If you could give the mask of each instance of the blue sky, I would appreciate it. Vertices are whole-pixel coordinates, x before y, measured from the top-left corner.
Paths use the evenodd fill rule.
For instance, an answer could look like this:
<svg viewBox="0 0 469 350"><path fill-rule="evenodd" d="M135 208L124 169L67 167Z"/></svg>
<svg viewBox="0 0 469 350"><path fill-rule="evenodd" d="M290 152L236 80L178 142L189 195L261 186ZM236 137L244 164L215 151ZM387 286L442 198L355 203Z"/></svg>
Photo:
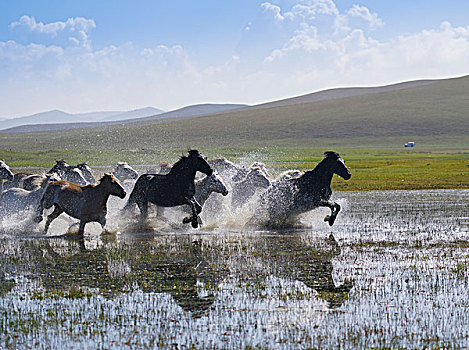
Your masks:
<svg viewBox="0 0 469 350"><path fill-rule="evenodd" d="M451 77L469 74L469 0L403 0L387 1L365 0L288 0L126 1L65 1L18 0L0 2L0 117L15 117L58 108L71 113L108 110L128 110L148 106L169 110L197 103L258 103L312 92L332 87L381 85L407 80Z"/></svg>

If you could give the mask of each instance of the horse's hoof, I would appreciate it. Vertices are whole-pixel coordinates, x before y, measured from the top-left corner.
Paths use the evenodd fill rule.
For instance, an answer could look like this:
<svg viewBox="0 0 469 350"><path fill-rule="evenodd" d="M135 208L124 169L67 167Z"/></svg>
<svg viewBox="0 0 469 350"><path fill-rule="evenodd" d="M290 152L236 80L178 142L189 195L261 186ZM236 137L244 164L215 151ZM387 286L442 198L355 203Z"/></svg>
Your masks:
<svg viewBox="0 0 469 350"><path fill-rule="evenodd" d="M191 224L194 229L197 228L198 228L198 220L196 219L194 220L192 220Z"/></svg>
<svg viewBox="0 0 469 350"><path fill-rule="evenodd" d="M185 217L182 222L184 223L182 224L187 224L193 221L191 217Z"/></svg>
<svg viewBox="0 0 469 350"><path fill-rule="evenodd" d="M324 221L326 222L330 221L331 217L332 216L328 215L326 217L325 215Z"/></svg>
<svg viewBox="0 0 469 350"><path fill-rule="evenodd" d="M329 225L332 226L334 224L336 217L334 216L332 217L330 217L329 221Z"/></svg>

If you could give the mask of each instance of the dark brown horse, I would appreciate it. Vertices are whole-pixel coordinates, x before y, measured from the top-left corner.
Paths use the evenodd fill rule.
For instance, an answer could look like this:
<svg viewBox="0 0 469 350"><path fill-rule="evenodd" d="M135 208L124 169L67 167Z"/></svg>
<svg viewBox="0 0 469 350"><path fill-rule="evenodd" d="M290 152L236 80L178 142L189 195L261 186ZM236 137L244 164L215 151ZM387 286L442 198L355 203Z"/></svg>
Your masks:
<svg viewBox="0 0 469 350"><path fill-rule="evenodd" d="M139 207L141 214L141 219L146 220L148 213L148 204L149 202L161 207L173 207L183 205L189 205L191 209L192 213L191 217L184 218L183 223L191 223L194 228L198 228L198 215L202 209L194 197L195 193L195 183L194 183L196 172L199 171L211 177L213 171L205 157L198 150L190 150L188 156L181 157L179 161L174 164L167 175L155 174L144 174L139 177L129 197L129 199L124 209L129 209L135 204Z"/></svg>
<svg viewBox="0 0 469 350"><path fill-rule="evenodd" d="M123 199L126 193L118 180L111 174L104 174L97 185L80 186L64 180L50 182L45 190L38 208L38 215L35 221L39 223L43 220L43 210L48 209L54 206L54 210L47 218L44 233L47 233L50 223L62 213L64 212L69 215L80 220L78 235L83 236L85 224L89 222L99 222L104 230L106 222L108 196L113 195Z"/></svg>

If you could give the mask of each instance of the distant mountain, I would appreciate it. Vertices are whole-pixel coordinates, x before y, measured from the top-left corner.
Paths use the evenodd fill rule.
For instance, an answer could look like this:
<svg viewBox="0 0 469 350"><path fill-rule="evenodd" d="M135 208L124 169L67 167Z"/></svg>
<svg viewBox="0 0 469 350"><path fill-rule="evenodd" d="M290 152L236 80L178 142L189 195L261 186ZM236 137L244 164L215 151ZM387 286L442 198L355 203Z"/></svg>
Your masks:
<svg viewBox="0 0 469 350"><path fill-rule="evenodd" d="M86 123L121 120L152 116L162 113L164 111L151 107L143 108L125 112L121 111L97 112L74 114L67 113L59 110L55 110L38 113L33 115L2 120L0 126L0 130L12 128L19 126L41 124L39 125L54 124L65 124Z"/></svg>
<svg viewBox="0 0 469 350"><path fill-rule="evenodd" d="M137 122L152 121L169 118L184 118L230 111L239 109L248 106L240 104L200 104L185 107L180 109L168 112L163 112L155 108L149 107L127 112L103 112L99 112L75 115L59 111L53 111L37 114L32 116L12 119L17 120L24 123L14 125L9 127L4 125L9 123L1 123L0 132L7 133L22 133L52 131L96 127L108 125L124 124ZM71 121L64 122L63 119L70 120L75 117L75 122ZM50 121L62 118L59 122ZM90 121L90 117L95 119ZM32 120L32 122L27 121Z"/></svg>
<svg viewBox="0 0 469 350"><path fill-rule="evenodd" d="M110 150L138 150L144 148L154 150L177 150L195 146L200 149L231 148L256 149L282 147L319 147L324 150L351 147L401 147L405 142L412 141L429 146L443 145L462 152L467 149L469 130L469 98L469 75L458 78L404 83L385 87L344 89L313 94L298 98L322 98L311 102L295 103L296 99L277 101L281 105L274 107L262 106L244 107L188 118L180 118L189 110L198 113L207 113L202 106L192 106L176 111L149 118L128 120L84 130L68 130L61 132L44 132L20 136L3 132L0 138L0 149L29 150L39 149ZM338 93L343 94L341 98L336 97Z"/></svg>
<svg viewBox="0 0 469 350"><path fill-rule="evenodd" d="M164 113L164 111L153 107L146 107L140 109L132 110L127 112L123 112L100 119L100 121L117 121L133 119L138 118L142 118L151 116L155 116Z"/></svg>

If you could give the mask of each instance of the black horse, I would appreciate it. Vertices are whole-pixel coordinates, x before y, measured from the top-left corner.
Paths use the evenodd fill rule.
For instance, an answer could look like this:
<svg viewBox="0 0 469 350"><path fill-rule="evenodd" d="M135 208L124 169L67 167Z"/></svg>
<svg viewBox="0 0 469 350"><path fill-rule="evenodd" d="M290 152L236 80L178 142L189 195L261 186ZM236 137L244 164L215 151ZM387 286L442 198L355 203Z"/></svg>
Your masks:
<svg viewBox="0 0 469 350"><path fill-rule="evenodd" d="M275 226L285 223L300 214L304 213L320 206L325 206L331 208L331 215L327 215L324 220L332 226L340 210L340 205L330 200L332 193L330 184L334 173L347 180L351 178L351 174L340 155L336 152L328 151L324 153L325 157L313 170L307 171L295 178L282 178L273 182L271 187L262 195L262 203L266 208L268 212L268 225Z"/></svg>
<svg viewBox="0 0 469 350"><path fill-rule="evenodd" d="M148 213L148 201L160 207L172 207L186 204L190 206L193 216L184 218L183 223L187 223L191 222L193 228L198 228L198 214L201 212L202 208L194 198L195 190L194 180L197 170L209 176L212 175L213 171L206 159L198 150L189 150L189 156L182 156L179 161L174 164L167 175L153 174L144 174L139 177L131 193L127 204L124 209L128 209L136 203L141 213L141 219L146 220Z"/></svg>

